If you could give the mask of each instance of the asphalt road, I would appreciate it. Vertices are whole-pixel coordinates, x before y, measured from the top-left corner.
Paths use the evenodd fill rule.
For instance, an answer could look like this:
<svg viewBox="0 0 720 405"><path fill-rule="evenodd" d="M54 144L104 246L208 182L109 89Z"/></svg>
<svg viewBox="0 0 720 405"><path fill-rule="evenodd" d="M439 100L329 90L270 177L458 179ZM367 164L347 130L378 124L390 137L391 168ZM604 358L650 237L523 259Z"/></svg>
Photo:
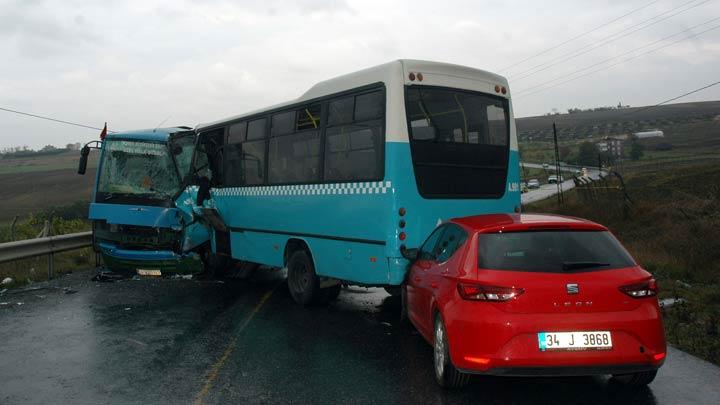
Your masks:
<svg viewBox="0 0 720 405"><path fill-rule="evenodd" d="M555 195L558 193L558 188L556 184L543 184L537 189L530 189L528 192L521 195L521 200L522 204L527 204L545 199ZM575 187L575 184L571 175L563 176L566 180L561 184L563 192L567 191ZM589 168L589 172L588 174L591 179L598 179L600 175L600 171L596 168ZM526 163L522 162L521 165L534 168L544 168L541 164ZM576 167L574 166L565 166L561 169L574 174ZM553 173L552 169L549 173Z"/></svg>
<svg viewBox="0 0 720 405"><path fill-rule="evenodd" d="M338 301L325 307L303 308L292 302L280 271L264 271L249 281L220 282L178 279L136 280L108 283L90 281L91 272L76 273L27 291L11 291L0 296L0 403L120 403L460 403L657 404L720 404L720 369L672 348L655 382L646 388L630 392L608 382L606 378L506 378L474 376L468 388L447 392L436 386L431 368L432 350L414 330L397 324L399 302L379 289L351 288L343 291Z"/></svg>

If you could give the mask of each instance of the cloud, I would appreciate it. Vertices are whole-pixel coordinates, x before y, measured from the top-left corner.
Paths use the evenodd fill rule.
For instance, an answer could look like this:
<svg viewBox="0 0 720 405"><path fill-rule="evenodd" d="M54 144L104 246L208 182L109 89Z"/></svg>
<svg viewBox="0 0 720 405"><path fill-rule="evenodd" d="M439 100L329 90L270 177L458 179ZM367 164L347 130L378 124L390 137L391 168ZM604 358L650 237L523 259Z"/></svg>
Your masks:
<svg viewBox="0 0 720 405"><path fill-rule="evenodd" d="M550 4L530 1L420 0L399 2L383 0L246 0L241 2L225 0L62 1L0 1L0 51L7 62L0 64L0 106L46 115L97 126L107 121L114 130L152 127L171 115L168 124L196 125L295 98L319 81L399 58L413 58L443 61L496 71L643 5L644 1L579 2L564 0ZM542 114L554 108L616 104L619 99L631 105L650 104L709 83L720 60L720 29L687 42L542 93L514 100L516 115ZM666 0L512 69L500 72L508 76L513 91L549 80L676 32L720 14L720 8L712 2L523 80L513 81L518 73L570 51L597 43L604 37L677 6ZM0 113L6 135L0 136L0 146L12 146L18 137L34 146L93 139L97 133ZM720 91L714 90L703 93L707 98L718 98Z"/></svg>

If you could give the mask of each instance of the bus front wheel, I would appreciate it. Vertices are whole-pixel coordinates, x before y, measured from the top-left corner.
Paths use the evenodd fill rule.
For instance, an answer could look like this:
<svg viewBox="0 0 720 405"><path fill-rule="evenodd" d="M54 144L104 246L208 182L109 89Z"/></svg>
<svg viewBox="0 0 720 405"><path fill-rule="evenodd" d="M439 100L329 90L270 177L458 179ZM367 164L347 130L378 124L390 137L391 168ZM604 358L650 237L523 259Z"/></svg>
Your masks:
<svg viewBox="0 0 720 405"><path fill-rule="evenodd" d="M291 254L287 264L288 272L287 280L289 292L294 300L301 305L308 305L316 301L317 297L320 292L319 279L316 274L312 260L307 252L303 250L299 250Z"/></svg>

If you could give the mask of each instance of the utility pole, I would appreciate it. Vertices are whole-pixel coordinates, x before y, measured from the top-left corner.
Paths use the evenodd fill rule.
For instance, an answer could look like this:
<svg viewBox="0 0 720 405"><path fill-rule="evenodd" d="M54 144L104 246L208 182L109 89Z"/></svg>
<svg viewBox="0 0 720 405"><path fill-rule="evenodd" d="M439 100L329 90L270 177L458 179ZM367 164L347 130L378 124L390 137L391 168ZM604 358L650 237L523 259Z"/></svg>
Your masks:
<svg viewBox="0 0 720 405"><path fill-rule="evenodd" d="M557 131L555 122L553 121L554 148L555 156L556 180L558 200L558 204L561 205L565 202L564 201L562 190L562 180L560 168L559 153L558 140L557 135Z"/></svg>

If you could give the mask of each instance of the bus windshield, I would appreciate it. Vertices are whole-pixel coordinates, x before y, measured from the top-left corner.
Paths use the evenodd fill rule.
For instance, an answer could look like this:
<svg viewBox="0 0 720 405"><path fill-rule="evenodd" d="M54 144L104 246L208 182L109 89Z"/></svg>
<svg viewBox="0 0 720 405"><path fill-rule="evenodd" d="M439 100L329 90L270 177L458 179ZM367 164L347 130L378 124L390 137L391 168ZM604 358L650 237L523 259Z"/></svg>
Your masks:
<svg viewBox="0 0 720 405"><path fill-rule="evenodd" d="M413 163L418 189L424 198L501 198L505 192L509 155L509 102L505 99L478 92L427 86L408 86L406 92L406 107Z"/></svg>
<svg viewBox="0 0 720 405"><path fill-rule="evenodd" d="M167 144L163 143L126 140L105 140L104 149L96 196L98 203L114 199L132 199L167 200L172 197L180 190L181 183L175 163L170 155ZM184 156L180 150L178 156Z"/></svg>

